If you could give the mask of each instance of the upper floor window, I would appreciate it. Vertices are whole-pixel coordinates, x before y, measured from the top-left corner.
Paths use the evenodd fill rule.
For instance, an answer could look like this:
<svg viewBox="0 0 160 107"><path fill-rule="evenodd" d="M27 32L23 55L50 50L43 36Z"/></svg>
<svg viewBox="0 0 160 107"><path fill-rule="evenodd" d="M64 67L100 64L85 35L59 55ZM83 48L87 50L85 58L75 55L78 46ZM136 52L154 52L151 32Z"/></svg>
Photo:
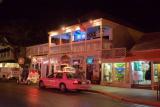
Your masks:
<svg viewBox="0 0 160 107"><path fill-rule="evenodd" d="M56 36L52 36L51 39L51 43L54 43L56 45L60 45L60 35L54 35Z"/></svg>
<svg viewBox="0 0 160 107"><path fill-rule="evenodd" d="M61 35L60 36L61 40L61 44L70 43L71 39L71 33L66 33Z"/></svg>
<svg viewBox="0 0 160 107"><path fill-rule="evenodd" d="M111 33L111 27L107 26L104 26L102 27L103 39L110 40L113 38L110 36L112 36Z"/></svg>
<svg viewBox="0 0 160 107"><path fill-rule="evenodd" d="M73 41L81 41L85 40L86 36L86 32L79 30L77 30L73 32Z"/></svg>
<svg viewBox="0 0 160 107"><path fill-rule="evenodd" d="M87 29L87 40L95 39L100 38L100 26L94 26L96 27L91 27Z"/></svg>

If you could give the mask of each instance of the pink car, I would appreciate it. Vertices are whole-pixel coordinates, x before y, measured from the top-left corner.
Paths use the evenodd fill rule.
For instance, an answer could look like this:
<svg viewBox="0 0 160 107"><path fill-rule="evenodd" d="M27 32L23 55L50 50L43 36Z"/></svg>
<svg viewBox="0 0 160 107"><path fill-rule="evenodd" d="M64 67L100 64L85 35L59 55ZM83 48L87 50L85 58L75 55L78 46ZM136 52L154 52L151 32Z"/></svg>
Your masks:
<svg viewBox="0 0 160 107"><path fill-rule="evenodd" d="M70 72L58 72L56 73L54 74L56 75L51 75L46 78L41 78L39 82L39 87L42 88L48 87L53 88L57 88L61 90L63 92L65 92L67 90L87 90L90 86L90 81L88 80L81 79L80 76L79 77L76 73Z"/></svg>

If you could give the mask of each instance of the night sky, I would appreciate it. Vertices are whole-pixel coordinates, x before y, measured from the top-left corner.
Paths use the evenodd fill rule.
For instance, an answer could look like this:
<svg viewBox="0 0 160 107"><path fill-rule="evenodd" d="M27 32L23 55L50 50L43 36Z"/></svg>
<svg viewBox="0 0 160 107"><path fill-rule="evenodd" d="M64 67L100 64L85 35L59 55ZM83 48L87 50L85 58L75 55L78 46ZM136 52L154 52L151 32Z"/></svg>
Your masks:
<svg viewBox="0 0 160 107"><path fill-rule="evenodd" d="M153 0L73 0L19 0L0 0L0 35L6 36L13 44L22 45L26 45L24 46L30 45L48 42L48 36L47 32L51 30L57 29L64 25L66 26L77 23L79 18L82 22L84 18L85 19L94 18L94 16L87 15L96 12L100 12L104 14L109 18L126 25L132 26L132 27L144 32L156 32L160 31L160 2Z"/></svg>

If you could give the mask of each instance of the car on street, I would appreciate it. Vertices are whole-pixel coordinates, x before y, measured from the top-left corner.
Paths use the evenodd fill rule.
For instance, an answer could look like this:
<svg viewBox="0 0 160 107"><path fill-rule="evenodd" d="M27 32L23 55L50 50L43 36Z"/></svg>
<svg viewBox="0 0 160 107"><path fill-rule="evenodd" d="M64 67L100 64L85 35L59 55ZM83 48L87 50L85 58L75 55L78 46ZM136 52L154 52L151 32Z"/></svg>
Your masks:
<svg viewBox="0 0 160 107"><path fill-rule="evenodd" d="M74 69L70 67L64 67L63 71L60 71L48 76L49 77L41 78L40 77L39 83L39 87L41 88L45 88L47 87L60 89L63 93L64 92L67 90L87 90L90 86L91 82L90 81L83 78L82 78L81 74L80 76L78 72L77 74Z"/></svg>

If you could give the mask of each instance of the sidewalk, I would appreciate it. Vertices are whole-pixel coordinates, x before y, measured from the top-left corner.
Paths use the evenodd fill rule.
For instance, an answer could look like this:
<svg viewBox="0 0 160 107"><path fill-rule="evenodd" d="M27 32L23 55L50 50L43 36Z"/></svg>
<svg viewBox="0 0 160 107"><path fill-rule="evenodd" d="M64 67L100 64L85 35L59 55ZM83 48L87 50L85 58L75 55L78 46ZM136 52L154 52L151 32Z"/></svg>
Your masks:
<svg viewBox="0 0 160 107"><path fill-rule="evenodd" d="M89 91L104 94L102 95L106 95L118 100L130 102L135 103L154 106L160 107L160 101L157 101L156 96L156 91L152 90L142 89L124 88L114 87L106 86L96 85L92 85Z"/></svg>

